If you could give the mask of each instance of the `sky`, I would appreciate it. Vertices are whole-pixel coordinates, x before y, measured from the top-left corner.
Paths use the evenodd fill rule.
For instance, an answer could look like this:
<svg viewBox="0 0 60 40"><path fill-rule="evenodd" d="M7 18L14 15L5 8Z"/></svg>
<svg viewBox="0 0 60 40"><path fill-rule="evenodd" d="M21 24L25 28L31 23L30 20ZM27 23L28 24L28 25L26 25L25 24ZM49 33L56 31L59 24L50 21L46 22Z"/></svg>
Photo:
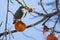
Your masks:
<svg viewBox="0 0 60 40"><path fill-rule="evenodd" d="M40 24L38 25L37 25L33 27L29 28L22 32L18 32L14 33L10 36L11 38L10 39L13 40L46 40L47 35L51 32L47 32L44 36L42 33L42 29L43 31L42 27L44 27ZM7 7L7 0L0 0L0 22L4 21L3 22L3 23L1 27L0 28L0 33L4 32L5 24L6 19ZM24 0L27 6L31 8L35 8L35 11L42 13L46 13L42 10L42 8L39 4L38 6L38 2L41 0ZM31 14L33 15L28 14L30 13L28 13L25 18L23 16L22 20L27 26L36 22L40 20L42 19L40 18L44 18L40 16L40 17L35 18L31 15L37 16L36 14L32 13ZM56 1L54 0L47 0L49 1L43 0L43 4L48 13L50 13L55 11L57 10L52 11L52 9L55 9L55 4L46 5L48 4L46 3L52 3ZM15 30L13 23L12 25L13 21L13 15L10 13L8 13L8 30L11 30L9 31L14 30ZM9 10L11 10L14 14L16 11L20 6L15 0L13 0L11 1L15 4L9 3L10 5L9 6ZM50 23L48 21L46 24L47 26L52 27L53 27L54 23L55 22L50 21ZM57 16L56 16L51 19L57 18ZM60 26L59 29L57 26L56 30L59 30ZM9 36L8 34L8 40L9 40ZM59 24L56 25L59 26ZM49 25L47 24L49 23ZM23 0L21 0L21 1L22 1ZM13 34L13 37L12 36ZM59 38L59 40L60 40L60 39ZM14 39L13 38L14 37Z"/></svg>

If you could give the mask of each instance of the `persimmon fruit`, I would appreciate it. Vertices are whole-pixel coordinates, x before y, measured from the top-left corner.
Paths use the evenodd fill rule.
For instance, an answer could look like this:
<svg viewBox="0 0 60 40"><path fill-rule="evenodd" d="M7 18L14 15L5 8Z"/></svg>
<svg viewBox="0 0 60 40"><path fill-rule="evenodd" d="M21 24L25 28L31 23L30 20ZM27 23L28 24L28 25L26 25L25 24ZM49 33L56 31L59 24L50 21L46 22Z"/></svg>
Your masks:
<svg viewBox="0 0 60 40"><path fill-rule="evenodd" d="M28 12L34 12L34 8L30 8L29 7Z"/></svg>
<svg viewBox="0 0 60 40"><path fill-rule="evenodd" d="M15 24L15 30L19 32L23 32L26 28L26 24L21 21L17 21Z"/></svg>
<svg viewBox="0 0 60 40"><path fill-rule="evenodd" d="M58 38L56 34L54 34L50 33L47 37L47 40L58 40Z"/></svg>

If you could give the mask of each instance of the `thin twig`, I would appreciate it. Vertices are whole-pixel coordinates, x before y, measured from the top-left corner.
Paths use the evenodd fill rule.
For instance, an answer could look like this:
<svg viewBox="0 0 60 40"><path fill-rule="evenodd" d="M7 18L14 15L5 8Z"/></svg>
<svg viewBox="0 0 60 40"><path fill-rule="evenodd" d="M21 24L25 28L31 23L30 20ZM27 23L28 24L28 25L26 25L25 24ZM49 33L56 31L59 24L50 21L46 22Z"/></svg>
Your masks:
<svg viewBox="0 0 60 40"><path fill-rule="evenodd" d="M59 12L55 12L47 14L40 13L35 11L34 13L38 15L39 16L46 16L50 17L55 15Z"/></svg>
<svg viewBox="0 0 60 40"><path fill-rule="evenodd" d="M14 13L10 10L9 11L14 17Z"/></svg>
<svg viewBox="0 0 60 40"><path fill-rule="evenodd" d="M25 6L26 11L28 9L30 8L26 5L26 4L24 0L22 0Z"/></svg>
<svg viewBox="0 0 60 40"><path fill-rule="evenodd" d="M60 31L56 31L55 29L55 32L60 34Z"/></svg>
<svg viewBox="0 0 60 40"><path fill-rule="evenodd" d="M45 14L34 11L34 13L38 15L39 16L45 16Z"/></svg>
<svg viewBox="0 0 60 40"><path fill-rule="evenodd" d="M46 19L48 18L46 17L43 18L37 22L28 26L27 28L35 26L41 23L42 22Z"/></svg>
<svg viewBox="0 0 60 40"><path fill-rule="evenodd" d="M14 4L12 1L12 0L9 1L13 4Z"/></svg>
<svg viewBox="0 0 60 40"><path fill-rule="evenodd" d="M26 7L27 7L27 6L24 0L22 0Z"/></svg>
<svg viewBox="0 0 60 40"><path fill-rule="evenodd" d="M43 21L48 17L44 17L43 19L33 24L27 26L27 28L29 28L41 23ZM0 33L0 38L2 35L6 35L5 34L5 31L4 33ZM11 33L13 33L17 32L18 31L15 30L11 31ZM7 34L9 34L10 32L7 32L6 33Z"/></svg>
<svg viewBox="0 0 60 40"><path fill-rule="evenodd" d="M42 3L42 0L40 0L40 3L42 8L46 14L48 14L44 7Z"/></svg>
<svg viewBox="0 0 60 40"><path fill-rule="evenodd" d="M18 0L16 0L17 2L27 10L30 8L25 4L24 0L23 1L25 5L24 7L23 3Z"/></svg>
<svg viewBox="0 0 60 40"><path fill-rule="evenodd" d="M5 32L4 32L2 33L0 33L0 37L6 34L5 33L7 33L7 36L10 32ZM18 31L14 30L12 31L11 32L12 33L14 33Z"/></svg>
<svg viewBox="0 0 60 40"><path fill-rule="evenodd" d="M0 24L0 28L1 26L3 22L1 22Z"/></svg>
<svg viewBox="0 0 60 40"><path fill-rule="evenodd" d="M48 19L41 25L45 25L45 23L52 17L48 17Z"/></svg>
<svg viewBox="0 0 60 40"><path fill-rule="evenodd" d="M18 0L16 0L20 5L25 6Z"/></svg>
<svg viewBox="0 0 60 40"><path fill-rule="evenodd" d="M5 28L4 33L5 31L4 35L5 33L5 40L7 40L7 32L6 34L7 30L7 26L8 20L8 16L9 4L9 0L7 0L7 10L6 17Z"/></svg>
<svg viewBox="0 0 60 40"><path fill-rule="evenodd" d="M59 11L58 4L58 0L56 0L56 5L57 11Z"/></svg>
<svg viewBox="0 0 60 40"><path fill-rule="evenodd" d="M53 34L55 32L55 28L57 23L59 19L57 19L54 25L52 32Z"/></svg>
<svg viewBox="0 0 60 40"><path fill-rule="evenodd" d="M8 30L9 34L9 40L10 40L11 35L12 36L14 40L14 37L11 32L12 31Z"/></svg>

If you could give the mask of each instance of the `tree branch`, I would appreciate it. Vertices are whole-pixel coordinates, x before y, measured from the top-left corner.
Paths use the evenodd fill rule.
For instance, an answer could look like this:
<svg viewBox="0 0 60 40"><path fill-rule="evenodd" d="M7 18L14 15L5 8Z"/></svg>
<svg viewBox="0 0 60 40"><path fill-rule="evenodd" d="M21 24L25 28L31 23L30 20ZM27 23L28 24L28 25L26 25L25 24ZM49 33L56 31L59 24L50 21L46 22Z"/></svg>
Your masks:
<svg viewBox="0 0 60 40"><path fill-rule="evenodd" d="M46 14L48 14L44 7L42 3L42 0L40 0L40 3L42 8Z"/></svg>
<svg viewBox="0 0 60 40"><path fill-rule="evenodd" d="M5 28L4 33L5 31L4 35L5 33L5 40L7 40L7 34L6 31L7 33L7 28L8 18L8 14L9 10L8 12L9 8L9 0L7 0L7 10L6 17Z"/></svg>
<svg viewBox="0 0 60 40"><path fill-rule="evenodd" d="M29 28L35 26L39 24L49 17L52 16L56 15L58 13L56 12L46 15L44 15L44 18L43 18L37 22L33 24L27 26L27 28ZM6 34L5 33L5 32L1 33L0 32L0 37ZM10 32L12 33L14 33L18 31L14 30L12 31ZM6 32L8 36L9 32L8 32ZM57 30L56 32L58 33ZM41 14L40 13L40 15L41 15Z"/></svg>

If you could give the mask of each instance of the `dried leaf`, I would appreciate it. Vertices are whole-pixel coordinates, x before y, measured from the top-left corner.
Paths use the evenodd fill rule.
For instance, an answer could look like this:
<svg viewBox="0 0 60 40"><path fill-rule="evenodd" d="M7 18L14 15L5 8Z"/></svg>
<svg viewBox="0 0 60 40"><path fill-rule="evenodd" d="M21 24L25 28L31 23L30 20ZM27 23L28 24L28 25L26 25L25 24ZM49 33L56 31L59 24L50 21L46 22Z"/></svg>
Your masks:
<svg viewBox="0 0 60 40"><path fill-rule="evenodd" d="M44 26L43 30L43 34L46 32L48 32L50 28L49 28L46 26Z"/></svg>

